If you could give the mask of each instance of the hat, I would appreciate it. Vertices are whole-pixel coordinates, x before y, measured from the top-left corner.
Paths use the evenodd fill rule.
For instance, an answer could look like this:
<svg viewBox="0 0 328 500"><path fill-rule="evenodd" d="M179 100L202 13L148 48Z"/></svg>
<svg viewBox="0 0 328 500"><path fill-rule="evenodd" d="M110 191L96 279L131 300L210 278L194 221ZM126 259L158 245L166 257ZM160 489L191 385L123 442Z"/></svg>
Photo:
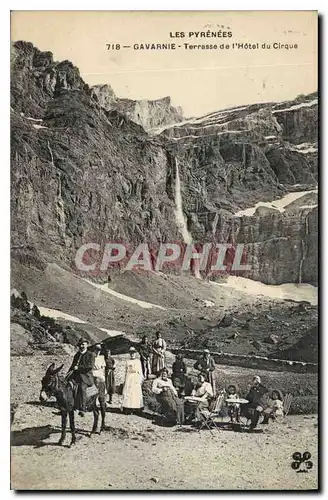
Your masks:
<svg viewBox="0 0 328 500"><path fill-rule="evenodd" d="M210 354L210 351L208 349L204 349L204 351L202 352L209 354Z"/></svg>
<svg viewBox="0 0 328 500"><path fill-rule="evenodd" d="M258 376L254 376L253 379L253 381L256 380L260 383L261 383L261 378Z"/></svg>
<svg viewBox="0 0 328 500"><path fill-rule="evenodd" d="M129 349L130 354L132 352L136 352L136 350L132 345Z"/></svg>
<svg viewBox="0 0 328 500"><path fill-rule="evenodd" d="M86 339L80 338L78 342L78 346L79 346L83 343L88 343L88 341Z"/></svg>

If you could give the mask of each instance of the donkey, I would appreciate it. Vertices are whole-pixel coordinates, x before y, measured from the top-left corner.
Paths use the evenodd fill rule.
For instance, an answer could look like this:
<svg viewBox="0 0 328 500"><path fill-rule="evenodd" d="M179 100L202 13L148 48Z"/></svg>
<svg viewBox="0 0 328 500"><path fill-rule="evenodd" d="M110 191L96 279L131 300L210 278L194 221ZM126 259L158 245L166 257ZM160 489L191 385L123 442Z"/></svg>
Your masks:
<svg viewBox="0 0 328 500"><path fill-rule="evenodd" d="M41 380L42 385L40 393L40 402L46 402L51 396L55 397L61 412L61 435L58 444L62 445L66 436L67 414L69 419L71 434L71 441L70 446L76 444L75 424L74 420L75 402L75 388L72 382L67 380L63 377L58 375L64 365L63 364L56 369L54 362L48 368L45 375ZM105 397L101 394L103 388L98 388L99 393L93 394L87 401L87 410L93 412L94 418L92 430L89 437L96 433L101 433L105 428L105 414L106 410ZM101 415L101 424L100 431L98 432L99 412ZM98 395L100 404L100 412L97 406L97 399Z"/></svg>

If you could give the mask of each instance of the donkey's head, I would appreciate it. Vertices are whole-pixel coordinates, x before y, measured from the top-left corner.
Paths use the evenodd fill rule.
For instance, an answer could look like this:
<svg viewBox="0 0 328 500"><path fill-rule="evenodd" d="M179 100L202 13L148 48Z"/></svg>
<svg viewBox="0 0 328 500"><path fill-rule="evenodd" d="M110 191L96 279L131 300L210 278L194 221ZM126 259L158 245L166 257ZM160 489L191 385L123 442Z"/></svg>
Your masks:
<svg viewBox="0 0 328 500"><path fill-rule="evenodd" d="M63 368L63 364L57 368L55 367L55 363L52 363L48 368L41 382L42 385L40 393L40 401L46 401L53 395L55 391L58 387L58 372Z"/></svg>

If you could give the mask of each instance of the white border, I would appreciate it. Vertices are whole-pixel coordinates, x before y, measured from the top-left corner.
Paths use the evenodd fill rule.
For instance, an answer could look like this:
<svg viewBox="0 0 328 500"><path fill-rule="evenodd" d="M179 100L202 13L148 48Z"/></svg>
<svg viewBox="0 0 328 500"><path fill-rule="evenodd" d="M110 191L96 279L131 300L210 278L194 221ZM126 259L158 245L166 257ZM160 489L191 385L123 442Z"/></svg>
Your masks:
<svg viewBox="0 0 328 500"><path fill-rule="evenodd" d="M1 73L0 82L0 107L2 122L0 138L1 142L2 169L0 187L1 191L0 200L2 210L1 225L2 244L0 248L2 269L1 280L1 331L2 335L1 352L2 358L0 364L1 395L0 399L2 406L0 414L1 443L0 450L0 490L3 498L10 498L14 493L9 491L9 381L10 377L9 368L9 266L9 208L10 204L9 191L9 161L10 157L9 138L9 58L10 41L9 10L15 10L318 10L321 15L326 15L328 2L323 0L315 2L278 0L273 2L233 0L223 2L204 0L200 2L185 2L177 0L170 0L153 2L147 1L108 1L93 0L93 2L64 0L48 1L35 0L25 1L24 0L2 2L0 9L0 21L1 25L0 34ZM323 145L327 143L327 126L321 138L322 157L321 164L321 183L323 245L321 256L321 265L323 280L322 286L326 285L327 273L327 267L323 265L324 252L327 248L327 224L325 195L328 191L327 175L323 175L325 170ZM324 340L326 322L322 326L322 339L324 346L322 354L322 360L327 359L327 344ZM327 466L323 465L321 471L321 480L323 486ZM321 121L327 118L327 108L324 102ZM328 301L327 297L323 297L322 310L328 309ZM323 438L321 445L321 461L323 458L326 440ZM324 391L327 373L322 378L322 390ZM323 67L327 68L326 61L326 53L322 59ZM323 35L321 51L327 46ZM326 398L324 398L325 404L323 409L326 417ZM112 498L118 497L118 494L110 492ZM4 386L7 386L7 395L4 394ZM68 498L69 493L65 493L63 498ZM179 493L171 492L171 496L175 496ZM323 432L324 419L321 415ZM288 493L278 496L282 499ZM322 80L321 96L324 89ZM226 495L223 491L219 496ZM241 497L241 493L234 496Z"/></svg>

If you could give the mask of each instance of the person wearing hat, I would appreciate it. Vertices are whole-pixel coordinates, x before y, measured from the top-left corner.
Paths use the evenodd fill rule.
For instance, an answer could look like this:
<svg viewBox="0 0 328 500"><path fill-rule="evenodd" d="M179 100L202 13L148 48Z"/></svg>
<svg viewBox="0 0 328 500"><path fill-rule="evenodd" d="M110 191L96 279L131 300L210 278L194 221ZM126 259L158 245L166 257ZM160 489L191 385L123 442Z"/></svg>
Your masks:
<svg viewBox="0 0 328 500"><path fill-rule="evenodd" d="M207 349L205 349L202 356L198 359L194 365L195 369L200 371L204 375L206 382L210 383L212 387L213 393L215 396L216 390L216 385L214 373L215 369L215 363L213 358L210 354L210 351Z"/></svg>
<svg viewBox="0 0 328 500"><path fill-rule="evenodd" d="M268 393L268 389L261 383L261 379L259 376L255 376L246 398L248 400L248 404L242 405L242 413L251 419L250 429L253 430L257 426L260 416L267 405L265 398L266 394Z"/></svg>
<svg viewBox="0 0 328 500"><path fill-rule="evenodd" d="M73 380L78 385L76 397L76 409L80 410L81 417L86 410L86 404L87 400L86 389L94 385L93 369L94 367L94 353L88 350L88 342L81 338L78 344L78 351L75 355L67 376L67 380Z"/></svg>
<svg viewBox="0 0 328 500"><path fill-rule="evenodd" d="M142 370L140 359L137 358L137 352L134 347L130 347L129 351L130 359L126 362L125 373L125 378L123 386L123 399L122 406L125 413L139 412L143 407L142 382L143 381Z"/></svg>

